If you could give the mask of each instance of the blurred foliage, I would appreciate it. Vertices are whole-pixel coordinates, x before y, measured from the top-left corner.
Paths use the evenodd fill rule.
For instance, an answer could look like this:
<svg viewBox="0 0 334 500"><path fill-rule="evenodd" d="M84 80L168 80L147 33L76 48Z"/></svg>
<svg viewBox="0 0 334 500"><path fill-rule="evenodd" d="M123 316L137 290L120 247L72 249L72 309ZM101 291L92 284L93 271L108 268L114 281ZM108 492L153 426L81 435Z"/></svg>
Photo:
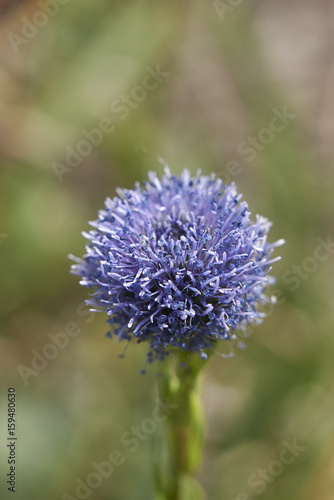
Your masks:
<svg viewBox="0 0 334 500"><path fill-rule="evenodd" d="M91 323L76 310L87 295L69 271L68 253L81 255L85 246L80 230L87 230L87 221L94 219L106 196L113 195L117 186L131 187L136 180L144 180L151 168L161 173L164 160L176 174L186 167L206 173L213 171L225 178L229 160L238 161L242 171L229 179L235 180L254 214L261 213L274 222L271 239L286 238L281 262L274 266L283 298L264 323L253 331L246 350L227 360L217 355L208 373L205 396L208 424L208 439L200 479L211 500L282 500L333 500L334 433L333 422L333 256L329 252L312 273L306 270L320 238L326 241L333 233L333 145L323 124L333 120L333 86L333 33L325 30L331 2L248 1L231 8L232 2L214 2L231 6L224 15L210 2L142 1L83 1L58 4L58 12L15 50L8 34L22 35L25 19L33 23L42 2L6 2L0 11L1 60L0 73L1 101L0 127L1 177L0 263L1 267L1 440L0 453L2 498L11 498L3 481L7 471L5 439L7 387L15 386L18 398L18 459L17 500L59 499L64 492L75 497L76 477L85 480L94 469L91 462L104 462L114 449L123 452L126 460L92 493L93 500L150 499L153 494L150 460L150 435L132 454L120 441L122 434L152 415L156 400L155 376L160 366L153 366L146 376L138 376L146 353L145 346L130 346L124 360L116 358L124 347L105 338L104 317L97 315ZM62 332L69 321L76 321L82 330L39 374L30 376L26 386L16 369L19 364L31 367L34 348L40 353L51 338L47 335ZM96 129L105 117L113 120L116 128L59 182L52 162L64 163L68 146L75 149L84 138L82 131ZM285 107L297 117L257 153L254 161L247 161L238 146L269 125L274 110ZM143 82L148 66L170 74L120 121L109 106ZM261 494L248 481L250 476L279 458L284 443L295 441L306 449L277 476L272 476ZM304 276L294 290L290 282L294 265L304 267ZM317 36L316 27L327 36Z"/></svg>

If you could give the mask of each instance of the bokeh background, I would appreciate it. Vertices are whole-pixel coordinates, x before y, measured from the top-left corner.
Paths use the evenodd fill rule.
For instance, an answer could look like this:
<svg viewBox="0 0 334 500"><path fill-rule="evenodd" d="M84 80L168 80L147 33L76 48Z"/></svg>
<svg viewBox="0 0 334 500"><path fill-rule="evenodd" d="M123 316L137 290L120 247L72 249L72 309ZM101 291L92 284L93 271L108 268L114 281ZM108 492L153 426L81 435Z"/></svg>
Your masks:
<svg viewBox="0 0 334 500"><path fill-rule="evenodd" d="M106 327L103 315L96 315L91 323L77 311L88 293L69 272L68 253L81 255L85 249L81 231L88 229L87 221L94 219L106 196L114 196L116 186L132 187L136 180L145 180L148 170L162 171L164 161L178 174L185 166L192 171L215 172L228 181L234 180L255 214L265 215L274 222L271 239L286 238L286 245L279 249L283 259L275 266L279 303L262 325L254 329L245 351L237 351L232 359L216 356L209 370L204 394L209 431L200 478L210 500L334 500L334 491L333 248L318 250L319 238L330 241L333 236L334 80L334 8L332 0L165 1L39 1L2 1L0 5L0 87L1 219L0 224L1 306L1 436L0 451L2 499L15 496L6 490L6 421L7 387L14 386L17 391L18 431L17 500L60 500L65 493L75 498L76 478L84 480L94 469L91 463L105 461L112 450L120 449L127 459L88 497L96 500L152 499L153 491L150 463L151 436L132 454L119 442L122 434L151 416L156 404L156 373L160 368L153 366L145 376L138 376L147 349L140 345L129 347L125 359L117 359L124 346L105 338ZM18 370L19 364L32 369L33 356L51 342L49 335L62 332L69 321L75 321L82 331L41 370L23 379ZM105 118L113 120L114 128L74 167L58 174L70 148L76 150L85 138L82 131L96 129ZM267 139L273 109L285 110L294 117L265 144L262 140L253 160L243 151L250 135ZM285 442L304 448L279 474L273 474ZM150 67L167 73L159 84L144 97L139 89ZM132 91L139 98L121 112L114 106ZM262 494L254 484L261 468L267 473ZM226 170L232 160L239 163L238 173Z"/></svg>

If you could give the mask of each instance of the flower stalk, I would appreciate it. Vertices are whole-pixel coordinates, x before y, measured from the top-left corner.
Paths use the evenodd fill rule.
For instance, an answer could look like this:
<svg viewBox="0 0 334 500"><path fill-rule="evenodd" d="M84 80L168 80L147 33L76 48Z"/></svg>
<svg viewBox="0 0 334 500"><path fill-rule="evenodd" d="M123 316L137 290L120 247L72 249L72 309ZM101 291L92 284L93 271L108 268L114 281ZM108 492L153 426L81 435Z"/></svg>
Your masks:
<svg viewBox="0 0 334 500"><path fill-rule="evenodd" d="M154 470L156 493L155 500L202 500L206 498L204 491L196 479L196 475L202 463L204 441L205 437L205 418L202 399L205 368L208 363L195 354L182 352L174 359L169 359L164 362L164 374L159 380L159 394L162 399L169 402L175 409L166 422L161 436L156 445L154 461L156 466Z"/></svg>

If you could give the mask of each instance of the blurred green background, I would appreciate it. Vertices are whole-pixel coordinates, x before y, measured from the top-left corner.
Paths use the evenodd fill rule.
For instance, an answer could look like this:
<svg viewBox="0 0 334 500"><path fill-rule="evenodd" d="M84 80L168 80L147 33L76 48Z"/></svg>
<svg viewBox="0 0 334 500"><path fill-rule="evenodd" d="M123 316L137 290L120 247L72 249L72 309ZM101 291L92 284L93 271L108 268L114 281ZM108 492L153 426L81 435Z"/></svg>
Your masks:
<svg viewBox="0 0 334 500"><path fill-rule="evenodd" d="M85 482L95 463L105 461L114 449L121 450L126 460L88 497L96 500L153 499L150 457L152 434L132 454L120 441L121 435L151 416L155 406L157 365L149 369L147 376L138 376L147 349L142 345L130 346L124 359L117 359L124 346L105 338L105 316L90 317L79 307L88 293L69 272L68 254L82 255L85 243L81 233L95 217L106 196L114 196L116 186L131 188L136 180L145 180L148 170L162 171L164 160L176 174L185 168L218 173L226 182L235 181L254 214L259 213L274 221L270 239L286 238L287 244L279 250L282 260L274 266L280 302L262 325L254 329L246 350L237 352L230 360L216 355L208 373L205 394L208 434L203 465L199 478L211 500L334 500L333 248L319 250L319 238L328 241L333 235L334 81L333 5L331 1L283 0L215 1L74 1L0 2L0 86L1 218L0 223L1 307L1 352L0 475L1 499L15 496L6 489L7 458L6 437L7 387L16 387L18 431L17 500L56 500L66 493L75 499L76 478ZM71 320L82 330L39 371L22 378L17 366L31 367L35 351L41 353L50 340L49 334L61 333ZM281 470L277 462L286 441L305 449ZM280 131L268 131L276 110L293 115ZM114 127L112 131L92 136L98 144L91 146L83 132L99 128L102 120ZM75 167L65 163L69 149L84 151ZM165 73L156 83L150 78L151 91L142 89L153 69ZM249 136L258 140L249 152Z"/></svg>

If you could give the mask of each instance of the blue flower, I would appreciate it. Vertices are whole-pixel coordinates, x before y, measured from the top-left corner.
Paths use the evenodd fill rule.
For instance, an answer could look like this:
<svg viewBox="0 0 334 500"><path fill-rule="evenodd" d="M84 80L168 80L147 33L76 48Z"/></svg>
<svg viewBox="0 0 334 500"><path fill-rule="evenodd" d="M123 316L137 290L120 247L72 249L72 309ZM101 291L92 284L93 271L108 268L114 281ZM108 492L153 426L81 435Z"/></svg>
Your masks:
<svg viewBox="0 0 334 500"><path fill-rule="evenodd" d="M275 247L285 242L267 243L267 237L271 224L267 219L257 215L255 221L251 221L247 205L237 193L235 184L227 186L214 176L202 176L199 171L193 179L185 169L180 178L175 176L166 167L164 176L159 180L154 172L149 174L149 180L142 187L138 182L133 190L117 189L118 197L107 198L104 209L99 212L98 219L90 224L94 229L83 235L89 240L83 260L70 256L76 263L71 272L82 277L79 283L93 289L93 295L86 303L108 313L110 328L109 336L115 336L120 340L148 341L150 347L148 362L155 357L161 359L173 349L197 351L205 358L205 349L212 349L217 341L235 338L232 332L237 329L245 330L248 324L261 322L264 316L259 305L270 300L264 293L265 287L275 281L268 275L272 263L279 259L271 257Z"/></svg>

